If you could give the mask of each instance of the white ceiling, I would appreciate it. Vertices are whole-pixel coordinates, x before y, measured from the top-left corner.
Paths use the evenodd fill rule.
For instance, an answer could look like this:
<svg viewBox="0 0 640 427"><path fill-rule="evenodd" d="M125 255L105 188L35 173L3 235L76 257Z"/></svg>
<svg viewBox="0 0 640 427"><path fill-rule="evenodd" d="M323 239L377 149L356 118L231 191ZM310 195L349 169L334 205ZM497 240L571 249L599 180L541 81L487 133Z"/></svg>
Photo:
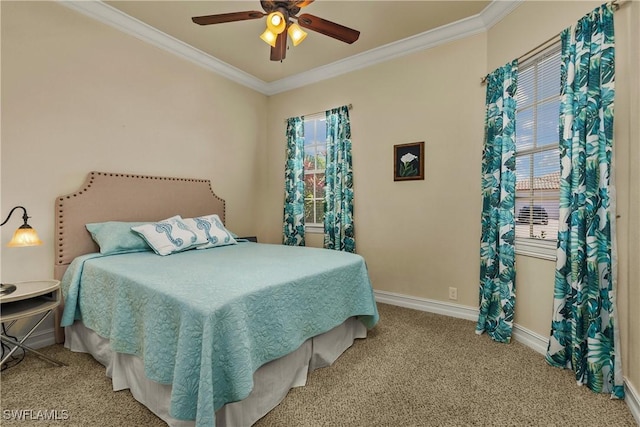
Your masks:
<svg viewBox="0 0 640 427"><path fill-rule="evenodd" d="M502 1L491 0L405 1L355 0L348 1L316 0L298 13L308 13L360 31L360 39L350 45L310 30L306 39L295 48L290 44L285 58L282 62L269 60L270 47L259 38L265 27L265 18L203 26L194 24L190 17L241 11L262 11L259 0L211 1L95 1L61 2L65 5L142 39L178 54L266 94L276 93L369 65L485 30L511 11L522 0Z"/></svg>

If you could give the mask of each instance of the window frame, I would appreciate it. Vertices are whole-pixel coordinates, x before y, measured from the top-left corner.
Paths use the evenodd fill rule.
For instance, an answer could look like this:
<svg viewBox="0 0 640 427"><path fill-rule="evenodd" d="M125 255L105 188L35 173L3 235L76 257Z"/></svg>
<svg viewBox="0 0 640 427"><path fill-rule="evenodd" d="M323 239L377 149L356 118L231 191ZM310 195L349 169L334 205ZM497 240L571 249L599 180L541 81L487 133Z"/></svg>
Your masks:
<svg viewBox="0 0 640 427"><path fill-rule="evenodd" d="M515 254L555 261L557 258L557 236L553 239L540 239L528 237L515 237ZM558 139L555 144L548 144L540 146L535 146L522 150L516 150L516 163L518 158L531 157L531 162L529 180L531 188L530 190L530 199L535 201L544 200L556 200L559 207L559 187L557 197L551 198L543 196L536 196L534 185L535 169L532 157L536 154L546 152L553 150L559 150L559 134ZM524 70L530 67L535 67L548 58L556 54L560 54L561 48L560 42L558 41L535 55L519 64L519 73ZM534 137L533 141L537 142L538 114L537 116L538 106L550 101L554 97L538 98L537 93L533 103L524 108L529 108L535 105L533 122L534 126ZM516 115L516 122L518 114L521 110L517 106ZM558 88L558 101L560 97L560 88ZM559 77L561 71L559 67L557 71ZM523 198L514 196L516 200ZM533 222L528 226L533 228ZM515 214L517 219L518 213L516 210ZM558 157L558 165L561 161ZM558 122L559 120L559 109L558 111Z"/></svg>
<svg viewBox="0 0 640 427"><path fill-rule="evenodd" d="M305 194L304 201L305 232L316 234L324 234L324 221L322 222L306 223L307 211L307 201L308 199ZM307 137L305 133L305 140L303 158L306 159L308 147L314 149L314 162L317 155L317 147L323 147L326 149L326 136L323 142L314 140L313 144L307 144L306 139ZM326 116L324 112L322 113L317 113L312 115L304 116L304 124L306 125L308 120L316 123L315 126L319 123L323 122L326 128ZM306 176L309 175L326 174L326 163L324 169L317 169L317 163L315 163L316 168L310 170L304 169L304 175L303 180L306 181ZM324 200L324 198L319 198L315 193L315 184L314 187L314 196L311 200L313 201L314 218L316 211L316 204L318 200ZM316 134L317 132L317 127L314 130Z"/></svg>

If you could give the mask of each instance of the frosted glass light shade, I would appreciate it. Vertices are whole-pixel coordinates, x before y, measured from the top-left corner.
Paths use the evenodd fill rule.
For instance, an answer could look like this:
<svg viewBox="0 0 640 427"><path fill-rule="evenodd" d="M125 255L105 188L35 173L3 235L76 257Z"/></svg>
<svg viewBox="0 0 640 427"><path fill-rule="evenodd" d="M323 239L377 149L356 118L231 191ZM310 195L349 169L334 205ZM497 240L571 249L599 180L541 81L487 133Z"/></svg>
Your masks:
<svg viewBox="0 0 640 427"><path fill-rule="evenodd" d="M9 247L18 247L35 246L42 245L43 242L40 239L36 231L30 226L25 224L16 230L11 241L6 245Z"/></svg>
<svg viewBox="0 0 640 427"><path fill-rule="evenodd" d="M267 20L267 28L272 32L276 34L280 34L286 29L287 23L282 12L274 11L268 15Z"/></svg>
<svg viewBox="0 0 640 427"><path fill-rule="evenodd" d="M289 26L288 33L292 41L294 46L296 46L300 43L307 37L307 33L301 29L299 25L295 23L293 23Z"/></svg>
<svg viewBox="0 0 640 427"><path fill-rule="evenodd" d="M260 37L265 42L275 48L277 39L277 35L272 32L267 28L262 34Z"/></svg>

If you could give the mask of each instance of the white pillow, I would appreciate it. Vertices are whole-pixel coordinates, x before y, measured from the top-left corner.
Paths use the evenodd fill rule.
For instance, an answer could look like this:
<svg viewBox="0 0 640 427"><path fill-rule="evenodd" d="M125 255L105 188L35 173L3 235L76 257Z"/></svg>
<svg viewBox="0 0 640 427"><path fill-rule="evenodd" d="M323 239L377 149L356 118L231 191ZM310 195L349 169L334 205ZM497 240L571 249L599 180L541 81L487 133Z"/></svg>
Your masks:
<svg viewBox="0 0 640 427"><path fill-rule="evenodd" d="M184 223L181 217L179 215L157 222L131 227L132 230L140 235L157 254L163 256L193 248L197 240L196 234L192 231L188 225Z"/></svg>
<svg viewBox="0 0 640 427"><path fill-rule="evenodd" d="M196 235L197 239L195 244L197 249L205 249L220 246L238 244L231 232L226 229L217 214L213 214L207 216L182 219Z"/></svg>

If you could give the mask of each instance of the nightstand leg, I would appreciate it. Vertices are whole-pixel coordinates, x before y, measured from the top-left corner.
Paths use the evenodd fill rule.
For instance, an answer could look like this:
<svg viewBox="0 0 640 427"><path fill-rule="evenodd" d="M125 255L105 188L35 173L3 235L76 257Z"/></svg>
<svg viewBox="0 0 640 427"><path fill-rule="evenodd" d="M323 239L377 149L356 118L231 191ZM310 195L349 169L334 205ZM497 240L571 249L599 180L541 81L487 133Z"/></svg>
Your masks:
<svg viewBox="0 0 640 427"><path fill-rule="evenodd" d="M47 356L34 349L23 344L36 329L48 316L51 312L51 310L44 314L40 320L35 324L21 340L20 342L14 340L4 335L0 334L0 339L5 342L14 346L14 347L0 362L0 366L4 365L5 363L13 354L19 347L26 351L29 351L46 360L58 366L66 366L65 364Z"/></svg>

